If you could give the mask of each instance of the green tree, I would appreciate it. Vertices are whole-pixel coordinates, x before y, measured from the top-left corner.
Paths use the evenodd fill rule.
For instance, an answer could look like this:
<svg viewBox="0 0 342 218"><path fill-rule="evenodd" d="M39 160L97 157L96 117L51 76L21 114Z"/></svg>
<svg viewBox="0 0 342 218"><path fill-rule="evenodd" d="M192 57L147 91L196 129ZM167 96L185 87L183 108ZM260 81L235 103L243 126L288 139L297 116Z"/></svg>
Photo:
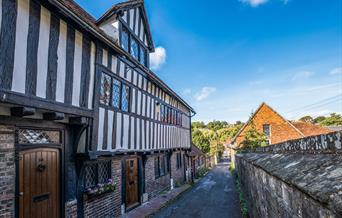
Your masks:
<svg viewBox="0 0 342 218"><path fill-rule="evenodd" d="M310 116L309 115L305 116L299 119L299 121L310 123L314 123L314 119Z"/></svg>
<svg viewBox="0 0 342 218"><path fill-rule="evenodd" d="M268 141L266 135L262 133L258 132L254 125L252 125L252 127L248 129L245 133L245 138L243 142L241 143L242 147L242 149L254 149L258 147L263 147L268 145Z"/></svg>
<svg viewBox="0 0 342 218"><path fill-rule="evenodd" d="M207 128L211 130L216 131L223 128L228 126L229 125L228 122L224 121L214 121L216 120L212 121L207 124Z"/></svg>
<svg viewBox="0 0 342 218"><path fill-rule="evenodd" d="M192 136L192 140L197 147L198 145L198 147L202 152L207 153L210 151L210 142L209 137L205 136L201 130L200 129L196 129L198 130L193 131Z"/></svg>
<svg viewBox="0 0 342 218"><path fill-rule="evenodd" d="M315 118L314 121L315 124L318 124L322 122L327 118L323 116L319 116Z"/></svg>
<svg viewBox="0 0 342 218"><path fill-rule="evenodd" d="M321 125L324 126L335 126L342 125L342 117L341 115L336 113L332 113L331 115L330 113L330 116L325 118L325 119L318 123Z"/></svg>
<svg viewBox="0 0 342 218"><path fill-rule="evenodd" d="M194 122L192 122L192 130L201 129L207 128L206 127L206 126L204 122L196 121Z"/></svg>

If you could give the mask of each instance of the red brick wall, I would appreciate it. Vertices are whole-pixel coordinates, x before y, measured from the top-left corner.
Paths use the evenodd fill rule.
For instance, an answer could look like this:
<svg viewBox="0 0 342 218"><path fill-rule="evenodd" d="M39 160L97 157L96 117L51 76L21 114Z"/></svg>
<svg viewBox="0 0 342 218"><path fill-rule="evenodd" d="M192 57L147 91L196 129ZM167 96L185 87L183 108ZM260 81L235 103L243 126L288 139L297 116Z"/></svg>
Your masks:
<svg viewBox="0 0 342 218"><path fill-rule="evenodd" d="M15 198L15 161L14 156L15 158L14 147L14 128L6 126L0 125L0 181L1 179L0 186L0 217L7 218L14 217L14 212L15 206L14 208Z"/></svg>
<svg viewBox="0 0 342 218"><path fill-rule="evenodd" d="M156 178L155 177L155 173L154 158L158 156L160 154L156 154L154 155L148 155L147 158L145 168L145 192L148 193L149 199L153 198L154 197L159 193L165 190L170 188L170 175L168 172L166 175Z"/></svg>
<svg viewBox="0 0 342 218"><path fill-rule="evenodd" d="M178 152L173 152L171 156L171 175L173 179L175 185L177 183L179 184L183 184L185 181L184 173L184 169L186 164L186 162L184 158L184 152L182 151L176 151ZM181 153L182 161L182 165L181 167L177 169L177 153Z"/></svg>
<svg viewBox="0 0 342 218"><path fill-rule="evenodd" d="M121 176L122 178L121 169L121 159L112 159L112 177L113 181L117 184L114 192L104 194L93 198L87 199L85 197L84 204L84 216L89 218L94 217L117 217L121 215Z"/></svg>
<svg viewBox="0 0 342 218"><path fill-rule="evenodd" d="M256 128L259 132L263 132L263 125L265 124L269 124L270 128L271 134L270 133L271 144L274 144L293 139L301 138L302 137L300 133L293 128L290 124L283 119L275 112L269 107L266 104L262 105L260 109L255 115L252 120ZM236 140L236 144L238 145L244 140L246 131L251 128L251 124L250 124L243 130L237 138Z"/></svg>

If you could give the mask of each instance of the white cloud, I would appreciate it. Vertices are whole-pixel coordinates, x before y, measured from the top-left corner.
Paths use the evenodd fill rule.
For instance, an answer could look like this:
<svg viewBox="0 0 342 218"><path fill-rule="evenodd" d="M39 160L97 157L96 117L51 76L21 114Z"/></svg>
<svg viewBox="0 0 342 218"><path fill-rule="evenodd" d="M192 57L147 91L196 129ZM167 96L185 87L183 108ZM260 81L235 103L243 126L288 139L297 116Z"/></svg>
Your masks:
<svg viewBox="0 0 342 218"><path fill-rule="evenodd" d="M338 75L342 74L342 67L340 68L335 68L331 70L329 74L332 75Z"/></svg>
<svg viewBox="0 0 342 218"><path fill-rule="evenodd" d="M292 78L293 81L297 80L306 79L307 79L313 76L315 73L311 71L301 71L295 74L294 75Z"/></svg>
<svg viewBox="0 0 342 218"><path fill-rule="evenodd" d="M266 3L270 1L268 0L238 0L243 3L248 4L253 7L258 7L258 6ZM288 0L280 0L285 4L286 4L290 1Z"/></svg>
<svg viewBox="0 0 342 218"><path fill-rule="evenodd" d="M201 101L206 99L207 98L218 89L214 88L216 87L204 87L195 95L195 99L198 101Z"/></svg>
<svg viewBox="0 0 342 218"><path fill-rule="evenodd" d="M165 48L159 46L155 48L155 52L150 54L150 66L152 70L156 70L160 69L162 65L166 62L166 52Z"/></svg>

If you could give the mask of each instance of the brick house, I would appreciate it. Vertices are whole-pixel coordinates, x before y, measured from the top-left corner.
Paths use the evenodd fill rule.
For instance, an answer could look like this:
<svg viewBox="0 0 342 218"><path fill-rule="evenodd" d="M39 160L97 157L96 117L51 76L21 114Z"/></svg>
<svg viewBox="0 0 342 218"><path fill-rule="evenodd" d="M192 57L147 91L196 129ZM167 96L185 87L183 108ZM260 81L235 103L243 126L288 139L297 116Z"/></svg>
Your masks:
<svg viewBox="0 0 342 218"><path fill-rule="evenodd" d="M251 117L248 121L241 129L233 139L231 143L234 147L239 146L243 141L245 136L245 132L254 125L257 131L264 133L267 137L269 141L269 144L275 144L294 139L296 139L315 135L326 134L331 132L329 129L312 124L304 122L292 122L287 120L265 103L262 103L256 111Z"/></svg>
<svg viewBox="0 0 342 218"><path fill-rule="evenodd" d="M195 111L154 73L149 68L149 54L154 51L154 47L143 0L133 0L114 5L100 19L96 20L72 0L0 0L0 173L1 177L0 190L0 217L112 217L119 216L170 187L172 182L184 183L191 143L191 119Z"/></svg>

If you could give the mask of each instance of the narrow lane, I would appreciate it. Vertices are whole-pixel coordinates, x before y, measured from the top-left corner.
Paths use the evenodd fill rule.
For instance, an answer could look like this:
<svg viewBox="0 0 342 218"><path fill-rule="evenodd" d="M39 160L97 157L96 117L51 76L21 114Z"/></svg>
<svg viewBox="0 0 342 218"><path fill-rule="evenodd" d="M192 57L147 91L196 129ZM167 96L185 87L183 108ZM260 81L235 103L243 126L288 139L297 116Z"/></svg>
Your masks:
<svg viewBox="0 0 342 218"><path fill-rule="evenodd" d="M180 218L188 217L205 218L241 218L241 213L238 195L235 189L234 180L228 169L228 160L222 162L212 170L198 183L191 190L184 194L176 201L156 214L154 217L159 218L171 217Z"/></svg>

